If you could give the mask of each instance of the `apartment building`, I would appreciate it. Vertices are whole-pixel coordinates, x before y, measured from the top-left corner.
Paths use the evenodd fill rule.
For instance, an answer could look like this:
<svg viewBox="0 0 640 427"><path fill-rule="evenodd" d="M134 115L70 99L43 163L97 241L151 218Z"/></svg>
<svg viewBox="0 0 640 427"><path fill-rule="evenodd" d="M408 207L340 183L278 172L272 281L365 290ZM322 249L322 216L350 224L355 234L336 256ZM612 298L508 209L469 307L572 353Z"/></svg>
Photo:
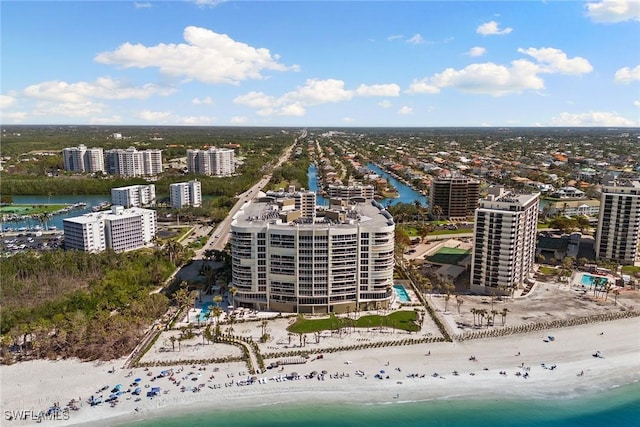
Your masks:
<svg viewBox="0 0 640 427"><path fill-rule="evenodd" d="M111 189L111 193L112 205L119 205L126 208L135 207L155 206L156 200L155 184L150 184L148 185L136 185L114 188Z"/></svg>
<svg viewBox="0 0 640 427"><path fill-rule="evenodd" d="M373 199L375 194L375 187L371 185L336 185L330 184L326 189L327 196L331 198L338 198L347 199L358 198L368 200Z"/></svg>
<svg viewBox="0 0 640 427"><path fill-rule="evenodd" d="M139 151L134 146L127 149L112 149L105 152L106 173L131 177L140 176L153 176L162 173L162 161L161 150L152 149Z"/></svg>
<svg viewBox="0 0 640 427"><path fill-rule="evenodd" d="M620 180L614 179L605 183L602 188L600 208L595 246L596 258L606 260L612 260L622 264L633 264L638 258L638 247L640 232L640 181L628 179Z"/></svg>
<svg viewBox="0 0 640 427"><path fill-rule="evenodd" d="M470 288L473 293L503 295L528 283L535 261L539 199L540 193L530 194L519 194L508 191L501 187L491 187L487 198L481 199L475 213L474 236L474 245L471 268Z"/></svg>
<svg viewBox="0 0 640 427"><path fill-rule="evenodd" d="M202 205L202 198L201 183L197 180L187 182L170 184L170 201L172 209L178 209L189 206L194 207L198 207Z"/></svg>
<svg viewBox="0 0 640 427"><path fill-rule="evenodd" d="M69 147L62 150L63 161L65 170L80 173L92 173L105 171L105 164L103 150L102 148L88 148L84 145L81 144L77 147Z"/></svg>
<svg viewBox="0 0 640 427"><path fill-rule="evenodd" d="M391 216L379 203L372 200L357 202L345 200L328 208L314 208L314 213L305 212L299 208L315 198L315 192L301 191L268 192L247 203L235 216L231 226L232 268L232 284L237 290L234 300L238 305L275 311L309 313L343 312L387 307L393 294L394 236L395 225Z"/></svg>
<svg viewBox="0 0 640 427"><path fill-rule="evenodd" d="M223 149L215 147L211 147L207 150L193 149L187 149L187 168L189 173L194 174L214 176L228 176L235 173L235 152L231 149Z"/></svg>
<svg viewBox="0 0 640 427"><path fill-rule="evenodd" d="M469 216L473 215L475 210L478 205L479 193L479 181L458 175L441 175L431 182L429 197L429 206L431 215L442 218L453 219L465 219ZM441 211L437 210L436 205Z"/></svg>
<svg viewBox="0 0 640 427"><path fill-rule="evenodd" d="M64 219L63 223L66 249L75 249L90 252L100 252L106 249L112 249L118 253L141 248L151 244L157 232L157 219L155 210L136 208L126 209L122 206L112 206L111 211L89 213L76 217Z"/></svg>

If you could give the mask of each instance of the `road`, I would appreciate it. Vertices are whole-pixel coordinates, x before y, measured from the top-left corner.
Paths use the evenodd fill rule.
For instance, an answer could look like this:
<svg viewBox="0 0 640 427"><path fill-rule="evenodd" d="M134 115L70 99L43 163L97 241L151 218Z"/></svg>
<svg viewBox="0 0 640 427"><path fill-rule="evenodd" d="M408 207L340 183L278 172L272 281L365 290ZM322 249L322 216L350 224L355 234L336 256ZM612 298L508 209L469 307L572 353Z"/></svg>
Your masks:
<svg viewBox="0 0 640 427"><path fill-rule="evenodd" d="M268 184L273 175L269 174L264 176L251 188L238 196L238 201L231 209L227 216L216 228L213 234L202 248L196 252L194 259L200 259L204 258L204 251L212 249L215 250L223 250L227 243L230 235L231 225L233 218L245 203L251 200ZM293 144L287 148L276 164L273 169L280 167L283 163L289 159L299 139L306 137L306 130L303 130L302 134L296 138Z"/></svg>

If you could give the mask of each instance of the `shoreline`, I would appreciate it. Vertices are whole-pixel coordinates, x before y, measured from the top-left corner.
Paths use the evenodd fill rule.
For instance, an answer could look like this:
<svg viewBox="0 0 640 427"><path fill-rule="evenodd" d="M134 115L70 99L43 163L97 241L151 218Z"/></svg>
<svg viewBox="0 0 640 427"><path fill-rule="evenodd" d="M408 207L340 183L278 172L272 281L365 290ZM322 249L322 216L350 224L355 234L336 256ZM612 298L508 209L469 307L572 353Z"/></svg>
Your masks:
<svg viewBox="0 0 640 427"><path fill-rule="evenodd" d="M238 362L218 364L219 371L212 373L214 366L184 366L184 372L174 374L188 386L205 385L199 392L183 391L166 377L151 381L149 373L167 368L134 369L130 378L122 367L122 359L111 362L81 362L73 360L23 362L2 368L2 411L26 409L44 410L54 401L63 405L70 399L84 398L80 411L70 411L69 420L43 421L40 425L102 425L125 424L169 415L173 416L216 409L237 410L282 404L286 405L325 404L371 405L418 402L447 399L474 400L488 397L507 399L569 399L640 382L640 317L522 334L452 343L447 342L378 348L374 352L363 350L331 353L304 365L290 365L279 371L272 369L256 376L265 382L241 386L237 382L248 377L245 364ZM86 399L105 385L123 384L125 390L135 376L142 378L141 385L160 386L163 393L151 399L146 397L147 387L138 402L124 394L116 408L105 405L90 407ZM284 381L272 379L298 371L300 378ZM302 376L312 371L327 372L322 380L318 376L308 379ZM36 421L12 421L9 425L35 425ZM593 357L599 350L604 358ZM355 375L355 371L364 371L364 376ZM546 338L552 334L556 338L550 342ZM116 373L108 373L114 366Z"/></svg>

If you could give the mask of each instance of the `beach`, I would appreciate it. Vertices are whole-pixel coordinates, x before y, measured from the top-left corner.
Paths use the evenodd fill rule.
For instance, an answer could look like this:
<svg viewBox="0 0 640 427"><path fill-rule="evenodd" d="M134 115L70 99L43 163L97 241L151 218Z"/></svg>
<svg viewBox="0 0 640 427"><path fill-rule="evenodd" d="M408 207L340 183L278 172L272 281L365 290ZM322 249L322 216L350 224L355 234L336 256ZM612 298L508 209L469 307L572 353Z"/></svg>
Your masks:
<svg viewBox="0 0 640 427"><path fill-rule="evenodd" d="M57 402L63 408L74 398L79 409L53 420L44 419L40 425L111 425L156 417L199 411L215 407L227 409L253 408L272 404L313 403L321 404L344 403L360 404L415 401L449 398L471 399L491 396L495 398L565 399L640 381L640 317L493 338L374 348L364 350L328 353L313 357L303 364L271 369L251 377L244 363L236 362L202 365L123 369L123 360L108 362L80 362L75 360L31 361L1 367L3 425L37 425L30 412L25 420L7 420L18 411L45 411ZM112 388L120 383L123 392L114 408L107 404L92 406L87 402L90 396L108 398ZM142 392L139 400L129 392L136 378ZM155 397L146 397L153 386L161 390ZM108 390L99 392L106 385ZM274 360L265 360L267 365Z"/></svg>

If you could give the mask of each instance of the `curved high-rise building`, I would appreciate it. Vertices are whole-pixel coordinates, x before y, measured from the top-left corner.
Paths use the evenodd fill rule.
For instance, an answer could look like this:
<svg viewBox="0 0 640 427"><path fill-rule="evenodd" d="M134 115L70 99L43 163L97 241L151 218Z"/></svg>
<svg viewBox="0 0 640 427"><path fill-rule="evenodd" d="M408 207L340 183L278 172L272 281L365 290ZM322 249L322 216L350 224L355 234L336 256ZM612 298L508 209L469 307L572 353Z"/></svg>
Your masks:
<svg viewBox="0 0 640 427"><path fill-rule="evenodd" d="M234 217L231 228L232 266L232 286L238 290L233 299L238 305L273 311L311 313L344 312L388 307L393 290L394 252L394 222L390 214L378 203L372 200L354 204L343 201L338 205L324 209L314 206L312 213L307 207L316 194L308 191L268 192L245 206Z"/></svg>

